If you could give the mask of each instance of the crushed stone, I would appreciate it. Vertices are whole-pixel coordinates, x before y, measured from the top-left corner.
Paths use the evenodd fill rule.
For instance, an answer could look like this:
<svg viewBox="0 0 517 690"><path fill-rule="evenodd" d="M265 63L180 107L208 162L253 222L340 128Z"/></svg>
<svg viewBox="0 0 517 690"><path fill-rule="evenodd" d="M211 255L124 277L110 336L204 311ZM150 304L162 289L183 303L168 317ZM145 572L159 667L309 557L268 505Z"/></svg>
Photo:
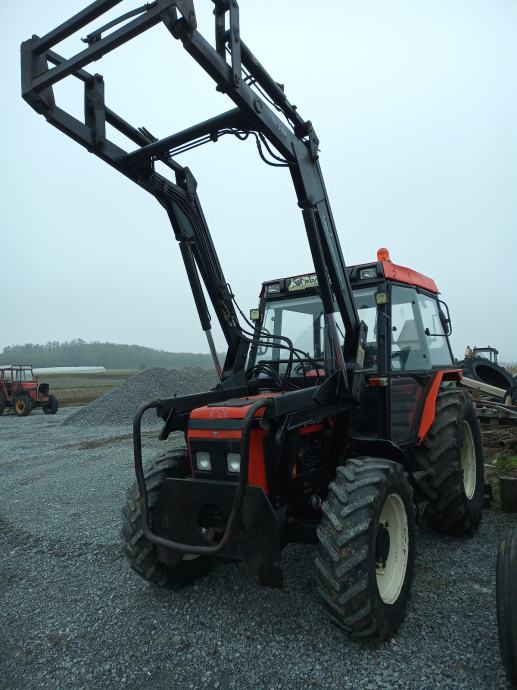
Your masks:
<svg viewBox="0 0 517 690"><path fill-rule="evenodd" d="M69 416L62 422L62 426L74 426L82 428L128 425L132 424L133 417L138 408L144 404L153 400L162 399L210 390L217 384L217 376L213 370L201 368L171 369L157 367L148 369L130 378L121 385L98 398ZM143 417L143 424L147 426L157 423L155 414L150 412Z"/></svg>

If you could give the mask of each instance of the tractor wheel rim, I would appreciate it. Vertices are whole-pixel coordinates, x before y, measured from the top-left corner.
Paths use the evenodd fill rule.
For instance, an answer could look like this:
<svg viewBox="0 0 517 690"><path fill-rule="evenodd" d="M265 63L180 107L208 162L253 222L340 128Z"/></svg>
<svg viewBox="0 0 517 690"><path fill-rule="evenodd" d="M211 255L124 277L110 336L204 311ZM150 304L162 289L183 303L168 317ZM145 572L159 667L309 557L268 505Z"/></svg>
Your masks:
<svg viewBox="0 0 517 690"><path fill-rule="evenodd" d="M476 487L477 472L476 463L476 455L472 431L468 422L464 421L462 427L461 465L463 473L463 481L464 489L467 499L471 500L474 495Z"/></svg>
<svg viewBox="0 0 517 690"><path fill-rule="evenodd" d="M396 493L390 493L385 500L380 514L376 547L376 581L380 597L384 603L390 605L396 602L401 592L406 576L409 552L409 531L406 507L400 495Z"/></svg>
<svg viewBox="0 0 517 690"><path fill-rule="evenodd" d="M23 412L24 410L24 403L21 401L16 401L16 411L19 412Z"/></svg>

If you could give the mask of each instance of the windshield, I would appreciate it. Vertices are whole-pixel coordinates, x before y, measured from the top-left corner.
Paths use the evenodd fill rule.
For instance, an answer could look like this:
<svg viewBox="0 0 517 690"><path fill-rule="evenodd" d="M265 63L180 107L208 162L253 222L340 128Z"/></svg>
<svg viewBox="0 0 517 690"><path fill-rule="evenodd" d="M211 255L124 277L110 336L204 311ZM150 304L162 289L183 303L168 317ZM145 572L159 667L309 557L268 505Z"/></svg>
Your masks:
<svg viewBox="0 0 517 690"><path fill-rule="evenodd" d="M326 334L324 315L321 300L317 295L266 302L261 335L254 359L255 365L262 363L270 364L279 375L285 373L289 364L290 344L299 351L293 356L292 375L320 375L324 373L323 367L326 360L330 360L332 356L329 340ZM375 301L376 286L354 291L360 320L366 323L368 331L365 366L373 366L377 358L376 332L377 308ZM340 340L343 345L345 332L340 313L336 311L335 318Z"/></svg>
<svg viewBox="0 0 517 690"><path fill-rule="evenodd" d="M285 370L290 353L287 348L291 345L298 350L295 357L295 361L304 360L308 362L312 360L322 363L324 354L324 323L321 299L317 296L280 300L274 302L266 303L263 325L263 331L257 351L257 361L279 362L283 360L284 366L279 368L279 371ZM290 341L280 339L279 336Z"/></svg>

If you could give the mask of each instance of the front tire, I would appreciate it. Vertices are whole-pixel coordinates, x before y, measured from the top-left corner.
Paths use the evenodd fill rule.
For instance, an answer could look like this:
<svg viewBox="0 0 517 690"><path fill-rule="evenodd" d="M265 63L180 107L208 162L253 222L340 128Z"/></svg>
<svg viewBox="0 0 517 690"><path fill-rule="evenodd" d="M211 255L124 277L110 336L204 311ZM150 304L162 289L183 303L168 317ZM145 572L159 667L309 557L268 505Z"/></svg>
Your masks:
<svg viewBox="0 0 517 690"><path fill-rule="evenodd" d="M127 492L126 501L122 510L122 525L121 534L124 552L132 569L150 583L165 587L172 587L188 583L208 573L212 566L212 560L203 556L178 555L177 563L172 566L159 562L156 546L145 537L142 531L142 520L138 485L135 481ZM160 488L167 477L177 477L182 478L188 475L188 452L186 448L179 448L159 455L143 468L148 495L149 521L152 530L155 525L155 512Z"/></svg>
<svg viewBox="0 0 517 690"><path fill-rule="evenodd" d="M416 547L416 525L413 493L403 468L397 463L379 458L361 457L347 460L344 466L338 467L335 479L330 485L328 497L322 507L323 515L318 531L319 547L316 563L319 576L319 592L333 620L353 638L383 640L395 634L404 619L412 585Z"/></svg>
<svg viewBox="0 0 517 690"><path fill-rule="evenodd" d="M31 399L26 395L21 395L14 400L14 406L15 414L20 417L29 415L33 407Z"/></svg>
<svg viewBox="0 0 517 690"><path fill-rule="evenodd" d="M501 655L510 684L517 686L517 528L510 528L504 535L499 546L497 562L496 594L497 600L497 613L499 640Z"/></svg>
<svg viewBox="0 0 517 690"><path fill-rule="evenodd" d="M417 470L414 475L415 482L419 492L418 500L422 501L424 518L428 525L440 531L453 535L474 533L481 521L484 498L484 466L482 445L479 424L473 402L468 394L456 388L441 389L436 401L435 421L421 445L414 450L414 459Z"/></svg>

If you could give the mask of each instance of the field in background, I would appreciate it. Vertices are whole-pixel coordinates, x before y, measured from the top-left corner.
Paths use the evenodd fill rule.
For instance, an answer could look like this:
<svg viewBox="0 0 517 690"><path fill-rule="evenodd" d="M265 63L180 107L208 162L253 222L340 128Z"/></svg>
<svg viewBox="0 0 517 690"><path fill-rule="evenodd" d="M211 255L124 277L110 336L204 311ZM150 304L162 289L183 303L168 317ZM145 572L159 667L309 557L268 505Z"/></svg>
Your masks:
<svg viewBox="0 0 517 690"><path fill-rule="evenodd" d="M132 376L136 375L140 371L127 369L128 370L108 370L104 372L77 374L73 373L43 374L39 376L40 382L47 382L50 386L50 392L56 395L61 406L79 406L88 404L97 398L123 383Z"/></svg>

